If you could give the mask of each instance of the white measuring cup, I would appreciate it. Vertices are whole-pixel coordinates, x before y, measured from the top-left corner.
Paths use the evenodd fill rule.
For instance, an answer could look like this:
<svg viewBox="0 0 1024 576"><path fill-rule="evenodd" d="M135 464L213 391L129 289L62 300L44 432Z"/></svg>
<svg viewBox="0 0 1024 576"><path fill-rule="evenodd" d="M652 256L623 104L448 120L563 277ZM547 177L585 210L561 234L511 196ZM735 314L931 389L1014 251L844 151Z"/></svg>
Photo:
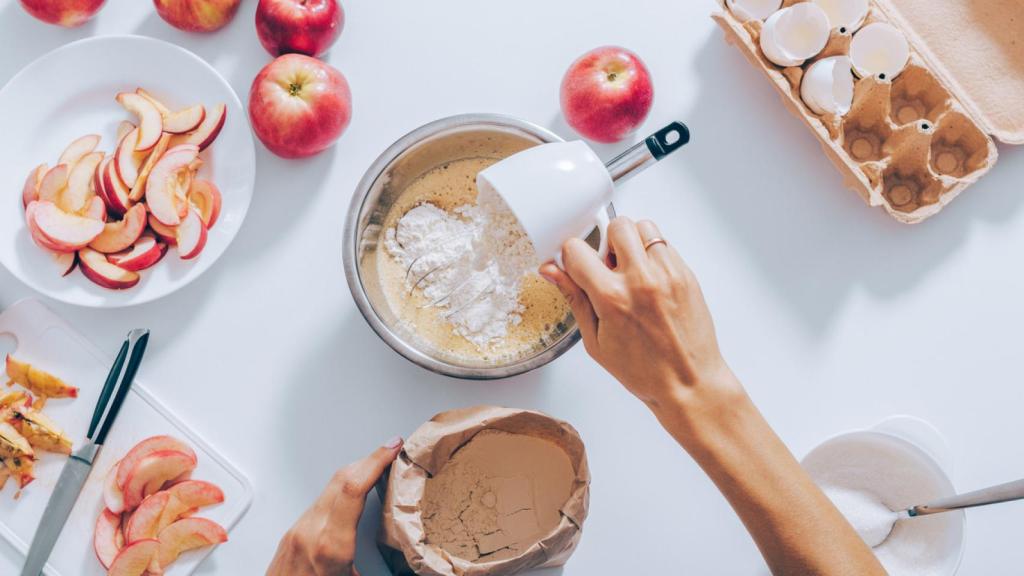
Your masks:
<svg viewBox="0 0 1024 576"><path fill-rule="evenodd" d="M495 194L505 202L531 240L538 256L543 260L554 259L561 268L561 245L571 237L587 237L596 226L600 231L599 255L603 260L608 252L607 227L610 222L608 211L617 184L636 174L688 143L690 139L689 129L681 122L674 122L604 164L587 144L581 141L548 143L530 148L506 158L477 174L477 187L481 194Z"/></svg>

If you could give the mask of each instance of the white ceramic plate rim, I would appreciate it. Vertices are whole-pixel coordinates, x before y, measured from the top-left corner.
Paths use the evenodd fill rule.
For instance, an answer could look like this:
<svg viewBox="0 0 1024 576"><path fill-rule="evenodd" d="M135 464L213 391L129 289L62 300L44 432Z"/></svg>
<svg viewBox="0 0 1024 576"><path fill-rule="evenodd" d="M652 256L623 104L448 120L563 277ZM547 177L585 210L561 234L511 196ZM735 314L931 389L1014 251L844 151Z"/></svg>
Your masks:
<svg viewBox="0 0 1024 576"><path fill-rule="evenodd" d="M33 73L64 58L86 45L100 45L105 52L117 54L159 54L179 65L195 67L193 72L210 78L218 86L211 88L228 107L228 119L219 140L229 133L236 142L229 157L218 153L218 165L227 164L244 176L229 190L225 190L221 219L210 232L210 242L199 258L191 262L174 262L172 265L184 267L174 278L155 278L149 283L147 276L177 257L170 253L154 269L142 272L143 278L139 285L124 291L109 290L92 284L76 269L67 280L78 284L66 291L54 289L39 281L38 275L26 269L25 256L20 254L29 235L20 211L18 215L19 227L15 233L0 236L0 263L18 279L35 290L53 299L76 305L99 308L125 307L147 303L171 294L193 282L214 264L233 241L247 214L253 193L255 174L255 149L245 109L234 90L219 72L200 57L184 48L164 41L138 35L115 35L82 39L57 48L31 62L11 78L0 90L0 107L18 91L34 88L28 82ZM0 175L0 183L4 183L3 211L13 208L15 194L20 209L20 190L26 174L39 162L46 161L52 165L60 151L58 147L47 157L35 159L19 158L7 167L7 175ZM124 79L114 81L120 84L146 86L144 76L157 67L150 63L132 61L132 68L124 73ZM110 113L112 120L118 112L111 93ZM39 116L45 114L46 110L33 110L25 113ZM100 148L110 148L110 143L105 141ZM22 243L21 249L11 243ZM183 90L179 97L187 97ZM217 102L203 102L211 106ZM38 254L47 257L40 249Z"/></svg>

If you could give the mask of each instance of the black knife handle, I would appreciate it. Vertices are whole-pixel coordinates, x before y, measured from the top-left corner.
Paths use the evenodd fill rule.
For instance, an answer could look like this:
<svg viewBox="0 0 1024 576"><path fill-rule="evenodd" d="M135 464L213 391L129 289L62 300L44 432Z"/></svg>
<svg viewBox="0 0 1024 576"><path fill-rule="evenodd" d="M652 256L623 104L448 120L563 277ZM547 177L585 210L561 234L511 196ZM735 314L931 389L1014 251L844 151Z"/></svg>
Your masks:
<svg viewBox="0 0 1024 576"><path fill-rule="evenodd" d="M98 401L90 427L88 437L97 445L102 445L119 412L122 405L129 391L142 360L148 343L149 335L149 330L132 330L123 344ZM98 433L95 432L98 425Z"/></svg>

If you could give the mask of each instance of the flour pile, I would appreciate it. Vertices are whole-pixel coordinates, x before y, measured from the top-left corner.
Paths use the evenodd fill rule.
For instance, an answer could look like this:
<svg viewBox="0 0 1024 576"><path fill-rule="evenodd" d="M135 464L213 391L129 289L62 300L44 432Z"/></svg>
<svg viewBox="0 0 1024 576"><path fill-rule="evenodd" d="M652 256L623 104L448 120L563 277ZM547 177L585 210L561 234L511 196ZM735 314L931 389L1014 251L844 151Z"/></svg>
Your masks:
<svg viewBox="0 0 1024 576"><path fill-rule="evenodd" d="M420 291L427 305L436 306L457 333L482 350L505 337L510 327L521 323L523 310L519 300L520 287L524 275L536 269L539 264L531 243L515 217L498 196L479 194L476 205L465 205L448 212L430 203L421 204L410 210L385 235L385 247L408 271L406 282L409 291Z"/></svg>

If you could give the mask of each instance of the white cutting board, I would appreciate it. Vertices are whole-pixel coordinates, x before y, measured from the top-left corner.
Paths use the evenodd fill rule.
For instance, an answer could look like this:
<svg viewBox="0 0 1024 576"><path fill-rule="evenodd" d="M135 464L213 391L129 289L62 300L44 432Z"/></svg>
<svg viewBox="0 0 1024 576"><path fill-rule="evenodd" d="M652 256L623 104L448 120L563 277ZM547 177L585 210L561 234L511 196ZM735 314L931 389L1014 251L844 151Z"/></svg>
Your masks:
<svg viewBox="0 0 1024 576"><path fill-rule="evenodd" d="M92 544L95 521L102 509L102 486L105 475L112 465L140 440L155 435L168 434L185 441L195 449L198 459L193 478L216 483L226 495L223 504L200 511L197 515L216 521L230 531L246 512L252 500L252 489L247 479L231 464L188 428L136 379L76 505L53 551L45 572L49 576L103 576L106 572L95 556ZM78 399L50 400L43 411L60 424L78 447L84 440L94 407L121 341L108 343L104 351L99 350L37 300L27 299L16 303L0 314L0 341L12 336L16 340L15 357L30 362L80 388ZM36 480L25 488L20 498L15 500L16 485L10 480L0 494L0 535L25 554L66 459L60 455L42 453L36 466ZM213 549L207 548L186 553L165 572L169 576L190 575ZM159 345L160 333L155 331L149 346ZM230 539L223 546L232 546Z"/></svg>

